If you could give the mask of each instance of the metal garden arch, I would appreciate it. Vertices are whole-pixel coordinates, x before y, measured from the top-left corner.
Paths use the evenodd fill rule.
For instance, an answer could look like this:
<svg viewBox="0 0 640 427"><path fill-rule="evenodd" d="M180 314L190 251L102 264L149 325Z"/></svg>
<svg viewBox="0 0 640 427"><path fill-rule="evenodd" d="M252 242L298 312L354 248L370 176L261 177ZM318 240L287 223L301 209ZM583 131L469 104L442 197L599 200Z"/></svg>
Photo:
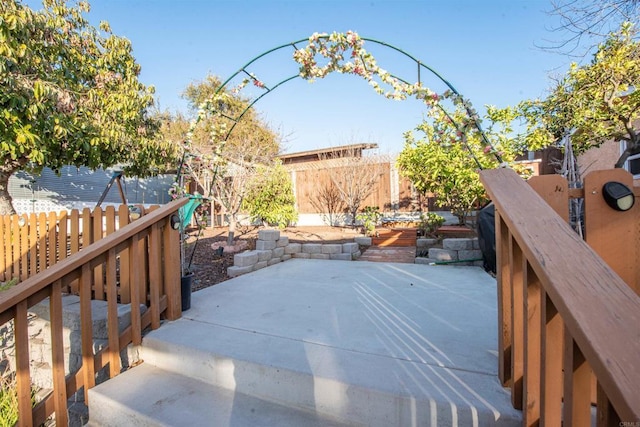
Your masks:
<svg viewBox="0 0 640 427"><path fill-rule="evenodd" d="M232 80L240 75L245 75L247 79L253 81L258 86L264 89L264 92L251 101L243 111L236 117L231 117L218 113L233 122L233 123L222 139L226 141L246 112L250 110L257 102L265 96L284 84L297 78L302 78L300 73L287 77L273 85L266 85L250 72L249 68L257 61L266 56L282 49L293 48L294 52L300 48L297 46L309 41L309 37L278 46L268 50L250 60L222 83L216 90L214 96L221 94ZM360 40L368 42L388 48L399 53L412 61L416 64L417 78L418 85L420 85L422 80L422 73L425 71L436 77L456 96L460 99L463 99L461 95L452 84L431 67L399 48L384 42L375 39L363 37L359 37ZM467 104L463 105L472 123L478 131L485 145L492 148L491 151L499 163L503 163L501 157L493 148L491 143L487 137L477 117ZM440 109L460 131L461 127L441 105L437 104ZM407 81L391 73L391 77L407 85L411 85ZM328 39L331 37L326 34L318 35L318 39ZM470 150L469 150L477 165L481 169L483 168ZM463 143L468 147L465 139L463 136Z"/></svg>

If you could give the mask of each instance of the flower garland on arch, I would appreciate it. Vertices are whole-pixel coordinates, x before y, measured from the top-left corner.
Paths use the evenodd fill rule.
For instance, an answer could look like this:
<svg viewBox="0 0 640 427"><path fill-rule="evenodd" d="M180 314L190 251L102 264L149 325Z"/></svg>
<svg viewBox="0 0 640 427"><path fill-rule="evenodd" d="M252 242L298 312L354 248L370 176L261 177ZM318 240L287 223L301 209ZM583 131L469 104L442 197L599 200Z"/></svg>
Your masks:
<svg viewBox="0 0 640 427"><path fill-rule="evenodd" d="M446 99L450 100L455 106L462 108L467 112L467 118L461 123L457 123L458 130L463 133L471 127L475 127L479 117L470 102L454 91L449 89L439 94L418 82L413 84L406 83L393 76L386 70L379 67L373 55L363 48L365 41L357 34L351 30L344 33L315 33L310 36L308 44L303 48L296 48L292 58L300 65L300 77L312 82L317 78L323 78L332 72L357 75L365 79L374 90L379 94L393 100L405 100L409 95L423 101L432 112L437 107L443 109L441 102ZM319 65L317 60L318 56L327 59L326 65ZM391 88L386 90L380 83L384 84Z"/></svg>

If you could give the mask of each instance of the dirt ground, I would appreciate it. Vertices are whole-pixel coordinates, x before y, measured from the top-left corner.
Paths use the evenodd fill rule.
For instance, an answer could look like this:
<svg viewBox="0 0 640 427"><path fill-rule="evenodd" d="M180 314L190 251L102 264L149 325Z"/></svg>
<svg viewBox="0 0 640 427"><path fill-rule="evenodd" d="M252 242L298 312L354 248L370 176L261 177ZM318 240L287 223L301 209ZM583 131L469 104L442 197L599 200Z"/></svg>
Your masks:
<svg viewBox="0 0 640 427"><path fill-rule="evenodd" d="M198 230L192 230L188 232L189 238L185 257L195 275L192 290L196 291L227 280L227 268L233 265L233 253L224 253L220 255L211 247L214 242L226 240L228 231L226 227L202 229L198 238ZM352 242L354 237L360 235L360 230L346 227L310 226L308 227L294 227L281 230L281 235L288 236L290 242L312 242L337 243ZM248 245L247 249L254 249L260 227L239 227L235 234L236 240L245 240Z"/></svg>

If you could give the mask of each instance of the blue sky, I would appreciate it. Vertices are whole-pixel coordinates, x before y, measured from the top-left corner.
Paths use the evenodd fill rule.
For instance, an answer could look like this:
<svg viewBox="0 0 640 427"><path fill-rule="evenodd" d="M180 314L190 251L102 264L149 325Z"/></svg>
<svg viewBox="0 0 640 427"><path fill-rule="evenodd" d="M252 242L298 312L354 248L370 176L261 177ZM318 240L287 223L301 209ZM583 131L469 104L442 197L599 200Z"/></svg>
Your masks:
<svg viewBox="0 0 640 427"><path fill-rule="evenodd" d="M479 109L488 104L504 107L524 99L544 96L551 83L550 74L564 73L570 63L567 58L535 47L559 36L549 31L555 21L546 12L552 7L548 0L523 0L321 1L291 0L287 1L140 0L92 0L89 19L96 24L101 20L109 21L115 34L126 37L132 42L136 59L142 66L141 81L156 86L156 95L161 109L187 112L186 102L179 96L190 82L201 80L209 73L218 75L224 80L256 56L274 47L308 37L314 32L355 31L362 36L382 41L403 50L436 70ZM334 75L311 84L301 79L293 80L264 97L255 105L265 120L283 135L285 152L293 152L359 142L377 142L382 152L399 152L403 147L403 133L419 124L426 110L417 100L390 101L377 94L363 80L355 76ZM297 65L291 57L292 50L285 49L262 59L251 70L268 85L273 85L284 78L297 73ZM416 65L387 49L365 44L365 48L373 53L381 67L412 82L417 80ZM259 88L248 87L242 94L250 96L258 94ZM27 4L39 6L39 1L31 0ZM423 74L422 79L435 88L430 82Z"/></svg>

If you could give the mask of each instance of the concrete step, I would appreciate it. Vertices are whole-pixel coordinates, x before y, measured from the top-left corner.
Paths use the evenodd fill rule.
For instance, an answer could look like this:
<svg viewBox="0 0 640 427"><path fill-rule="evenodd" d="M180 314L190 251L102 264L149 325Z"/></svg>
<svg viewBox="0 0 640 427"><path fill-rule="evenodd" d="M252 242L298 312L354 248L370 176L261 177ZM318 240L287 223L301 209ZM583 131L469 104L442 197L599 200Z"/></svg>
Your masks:
<svg viewBox="0 0 640 427"><path fill-rule="evenodd" d="M265 411L281 411L284 406L295 412L312 413L321 425L335 425L328 422L373 426L405 425L422 424L436 420L438 425L519 425L521 416L514 410L496 410L489 402L505 393L496 380L482 395L459 388L460 384L474 384L486 381L486 373L461 371L444 363L431 363L419 355L397 358L340 348L261 333L180 319L165 325L145 337L141 353L144 364L129 371L106 383L95 388L95 393L115 398L117 407L130 405L136 409L117 409L123 412L131 412L134 419L158 412L189 412L210 411L206 403L225 395L221 390L226 390L227 401L235 402L233 396L251 396L255 401L272 403L276 406ZM114 410L108 410L105 415L94 416L107 403L90 395L90 418L99 425L118 425L106 423ZM224 413L247 411L251 403L244 404L236 409L215 409ZM140 406L133 398L134 394L147 395ZM191 402L187 396L203 394L207 397ZM204 425L193 422L173 424L173 420L163 425ZM154 376L168 376L166 380L153 380ZM192 380L200 387L191 392ZM121 397L123 388L132 390ZM142 367L147 374L136 373ZM214 387L212 392L204 384ZM174 409L160 408L171 405ZM254 416L251 412L242 417Z"/></svg>
<svg viewBox="0 0 640 427"><path fill-rule="evenodd" d="M276 403L242 394L172 372L165 371L148 363L145 363L129 371L90 390L89 393L91 405L89 426L235 426L269 427L276 426L345 426L346 424L306 411L283 406Z"/></svg>

